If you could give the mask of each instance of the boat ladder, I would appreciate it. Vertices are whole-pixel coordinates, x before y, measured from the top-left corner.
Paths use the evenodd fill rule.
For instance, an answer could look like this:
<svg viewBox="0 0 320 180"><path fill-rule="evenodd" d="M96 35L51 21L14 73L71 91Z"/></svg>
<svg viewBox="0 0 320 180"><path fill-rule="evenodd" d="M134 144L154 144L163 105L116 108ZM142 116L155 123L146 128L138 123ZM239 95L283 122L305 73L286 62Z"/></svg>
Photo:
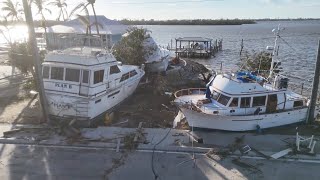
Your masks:
<svg viewBox="0 0 320 180"><path fill-rule="evenodd" d="M89 106L89 102L77 102L76 105L76 117L79 118L88 117Z"/></svg>

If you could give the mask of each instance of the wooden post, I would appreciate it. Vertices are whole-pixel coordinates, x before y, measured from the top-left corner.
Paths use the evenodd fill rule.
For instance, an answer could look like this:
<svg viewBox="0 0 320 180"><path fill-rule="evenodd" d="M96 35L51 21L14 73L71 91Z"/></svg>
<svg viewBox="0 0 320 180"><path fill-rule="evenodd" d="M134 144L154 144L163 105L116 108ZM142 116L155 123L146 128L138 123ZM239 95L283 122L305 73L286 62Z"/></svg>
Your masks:
<svg viewBox="0 0 320 180"><path fill-rule="evenodd" d="M180 57L179 56L177 49L178 45L177 47L177 38L176 40L176 57Z"/></svg>
<svg viewBox="0 0 320 180"><path fill-rule="evenodd" d="M43 115L46 121L49 122L50 122L48 115L47 102L45 95L44 86L42 76L40 56L38 52L37 43L36 43L34 27L31 9L29 5L28 4L28 0L23 0L23 4L26 21L28 27L29 37L29 45L31 48L32 54L34 61L35 70L36 76L36 83L39 89L39 96L40 102L42 109Z"/></svg>
<svg viewBox="0 0 320 180"><path fill-rule="evenodd" d="M320 69L320 39L318 42L318 50L316 63L314 77L312 91L311 100L309 109L308 113L308 117L306 121L308 123L312 123L314 120L314 116L316 103L318 90L319 83Z"/></svg>

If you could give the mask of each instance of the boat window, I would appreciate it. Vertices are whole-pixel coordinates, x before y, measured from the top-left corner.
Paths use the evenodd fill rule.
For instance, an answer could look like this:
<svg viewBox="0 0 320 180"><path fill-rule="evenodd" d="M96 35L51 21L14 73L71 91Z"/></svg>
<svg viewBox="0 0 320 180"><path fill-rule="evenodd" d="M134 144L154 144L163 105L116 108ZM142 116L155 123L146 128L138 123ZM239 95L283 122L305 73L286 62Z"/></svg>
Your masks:
<svg viewBox="0 0 320 180"><path fill-rule="evenodd" d="M63 80L64 74L64 68L60 67L51 67L51 79L59 80Z"/></svg>
<svg viewBox="0 0 320 180"><path fill-rule="evenodd" d="M87 70L83 70L82 79L82 83L88 83L89 81L89 71Z"/></svg>
<svg viewBox="0 0 320 180"><path fill-rule="evenodd" d="M299 107L303 106L303 101L301 100L299 101L294 101L294 103L293 107Z"/></svg>
<svg viewBox="0 0 320 180"><path fill-rule="evenodd" d="M113 74L115 74L121 72L118 66L116 65L112 66L110 68L110 75Z"/></svg>
<svg viewBox="0 0 320 180"><path fill-rule="evenodd" d="M65 79L67 81L79 82L80 76L80 70L78 69L72 69L66 68L66 72Z"/></svg>
<svg viewBox="0 0 320 180"><path fill-rule="evenodd" d="M220 95L221 94L215 91L213 91L212 93L212 97L215 101L216 100L219 98Z"/></svg>
<svg viewBox="0 0 320 180"><path fill-rule="evenodd" d="M239 98L238 97L234 97L236 98L233 98L229 106L230 107L238 107L238 102Z"/></svg>
<svg viewBox="0 0 320 180"><path fill-rule="evenodd" d="M225 107L228 103L230 99L230 97L226 96L222 94L221 94L217 101L221 104L225 105Z"/></svg>
<svg viewBox="0 0 320 180"><path fill-rule="evenodd" d="M94 84L98 84L97 83L103 82L104 72L104 70L97 70L99 71L95 71L94 74Z"/></svg>
<svg viewBox="0 0 320 180"><path fill-rule="evenodd" d="M48 79L49 79L49 73L50 67L46 66L43 66L43 78Z"/></svg>
<svg viewBox="0 0 320 180"><path fill-rule="evenodd" d="M253 106L252 104L253 107L260 106L265 106L266 100L266 96L259 96L257 97L253 97Z"/></svg>
<svg viewBox="0 0 320 180"><path fill-rule="evenodd" d="M250 103L251 97L242 97L241 100L240 108L246 108L250 107Z"/></svg>
<svg viewBox="0 0 320 180"><path fill-rule="evenodd" d="M129 78L129 72L124 74L123 74L120 81L121 82Z"/></svg>
<svg viewBox="0 0 320 180"><path fill-rule="evenodd" d="M136 70L132 70L131 72L130 70L130 77L132 77L136 75L137 75L137 74Z"/></svg>

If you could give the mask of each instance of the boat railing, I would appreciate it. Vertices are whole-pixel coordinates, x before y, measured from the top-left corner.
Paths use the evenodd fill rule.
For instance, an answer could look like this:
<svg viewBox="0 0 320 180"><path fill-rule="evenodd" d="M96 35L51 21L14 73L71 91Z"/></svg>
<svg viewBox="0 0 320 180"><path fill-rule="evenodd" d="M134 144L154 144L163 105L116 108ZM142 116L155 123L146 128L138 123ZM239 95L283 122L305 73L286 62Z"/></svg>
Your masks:
<svg viewBox="0 0 320 180"><path fill-rule="evenodd" d="M202 94L204 95L206 91L206 88L189 88L187 89L183 89L179 90L174 93L175 98L188 95L197 95Z"/></svg>

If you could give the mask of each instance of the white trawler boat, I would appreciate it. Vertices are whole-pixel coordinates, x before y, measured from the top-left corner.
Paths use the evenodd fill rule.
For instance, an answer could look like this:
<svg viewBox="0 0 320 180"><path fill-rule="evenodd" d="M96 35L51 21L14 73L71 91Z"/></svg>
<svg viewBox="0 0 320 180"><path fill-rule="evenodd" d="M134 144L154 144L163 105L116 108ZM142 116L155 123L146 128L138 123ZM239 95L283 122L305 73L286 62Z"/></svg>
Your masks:
<svg viewBox="0 0 320 180"><path fill-rule="evenodd" d="M147 34L147 38L143 41L143 47L147 52L145 56L145 59L146 71L151 72L162 72L166 71L170 60L171 60L170 51L161 47L159 47L152 37L151 38L150 34Z"/></svg>
<svg viewBox="0 0 320 180"><path fill-rule="evenodd" d="M90 37L85 37L79 42L89 43L89 46L76 47L67 49L62 51L54 51L47 54L42 68L45 92L49 106L49 113L52 118L65 119L76 119L78 124L89 126L93 119L102 114L109 111L124 100L134 92L138 85L140 80L145 73L143 69L137 66L127 65L123 65L115 59L113 55L102 48L97 48L90 46L90 44L99 44L100 39Z"/></svg>
<svg viewBox="0 0 320 180"><path fill-rule="evenodd" d="M217 75L207 84L207 88L199 89L195 88L179 90L175 94L175 102L186 118L189 125L198 128L203 128L224 130L231 131L243 131L254 130L279 126L305 121L307 117L309 102L307 98L292 91L288 90L288 79L277 74L273 71L275 60L273 56L270 73L268 82L262 77L249 72L239 72L235 74L221 74ZM277 39L279 36L279 26L276 35L275 47L277 47ZM274 49L273 55L276 55Z"/></svg>

